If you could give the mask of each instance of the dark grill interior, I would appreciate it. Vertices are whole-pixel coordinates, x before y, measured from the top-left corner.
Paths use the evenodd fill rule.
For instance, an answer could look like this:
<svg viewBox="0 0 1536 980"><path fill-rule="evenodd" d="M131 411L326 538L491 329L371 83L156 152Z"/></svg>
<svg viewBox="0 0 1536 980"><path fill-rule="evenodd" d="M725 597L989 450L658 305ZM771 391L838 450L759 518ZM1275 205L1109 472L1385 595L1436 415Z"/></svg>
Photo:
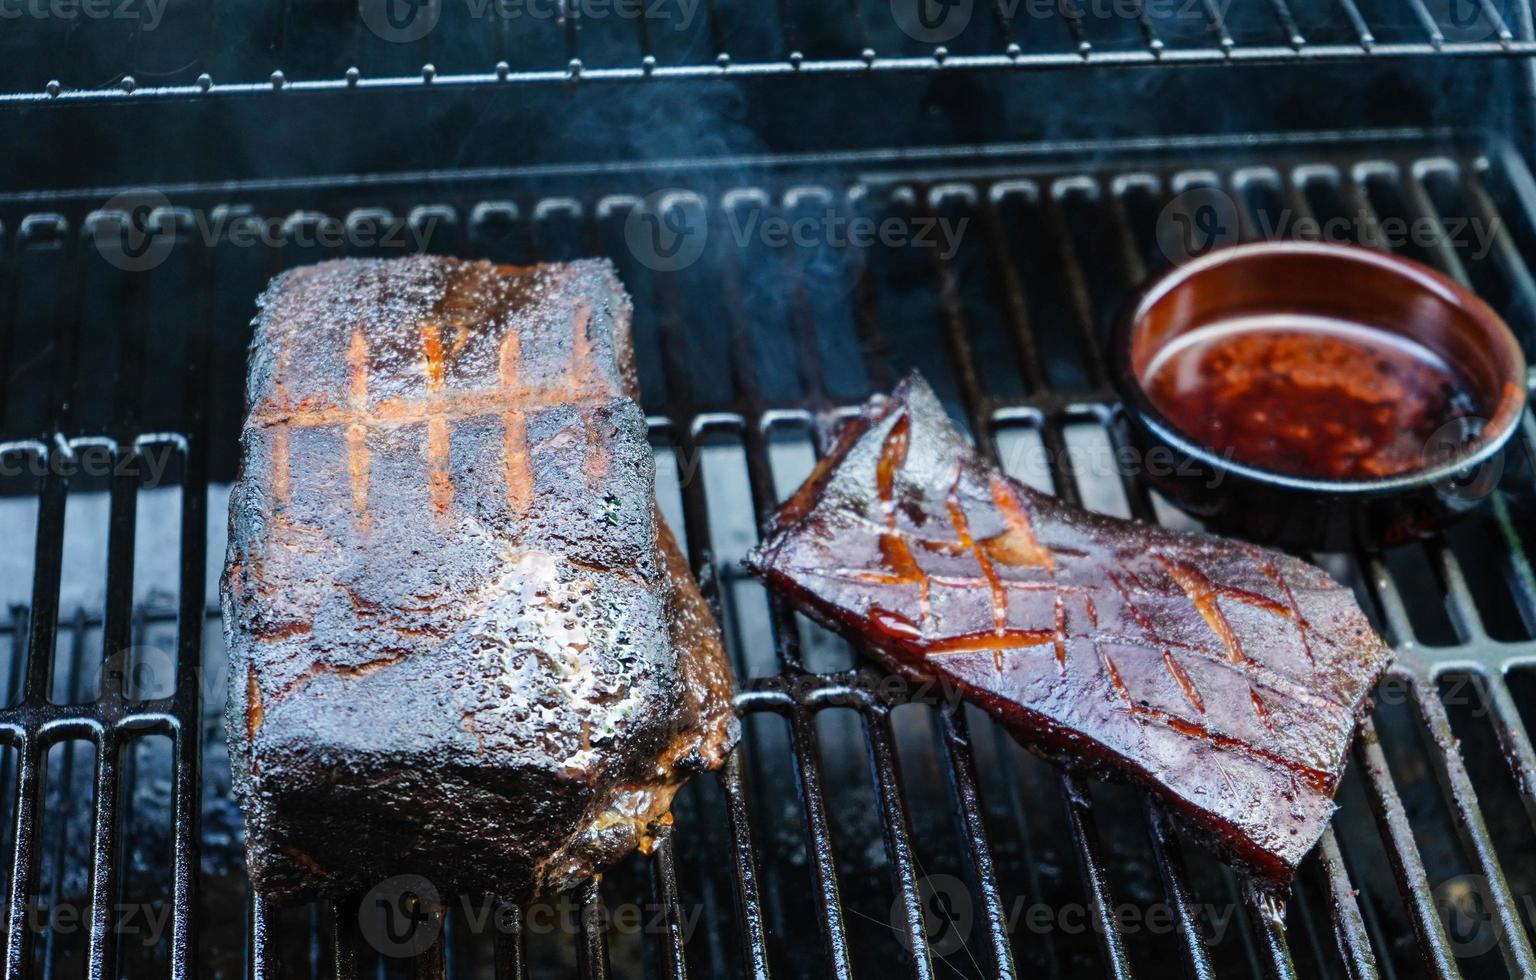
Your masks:
<svg viewBox="0 0 1536 980"><path fill-rule="evenodd" d="M1266 141L1097 154L1079 165L1018 154L868 154L619 174L525 177L446 173L422 179L314 180L182 188L158 220L182 231L162 263L148 272L121 272L97 248L102 195L11 196L0 207L7 234L0 284L4 361L5 668L0 812L10 913L6 976L628 976L1532 976L1536 761L1526 727L1536 709L1536 593L1530 415L1496 494L1445 537L1385 554L1319 556L1360 598L1402 655L1352 759L1335 824L1293 888L1285 915L1178 833L1137 791L1059 771L1025 753L981 715L864 667L845 645L772 602L737 564L776 501L798 484L850 405L920 366L959 419L1014 472L1094 508L1183 523L1111 462L1124 434L1098 358L1103 331L1133 287L1167 261L1155 235L1164 204L1189 187L1214 186L1237 202L1241 239L1294 231L1296 217L1340 218L1370 242L1395 219L1422 219L1447 233L1401 249L1478 288L1536 352L1536 286L1525 258L1536 239L1536 186L1517 151L1501 142L1378 134L1368 140ZM501 931L454 907L441 944L415 962L380 958L358 934L355 905L269 910L248 895L222 740L223 644L215 601L253 295L279 269L361 249L305 246L324 227L396 229L434 251L518 262L610 254L636 299L636 339L664 506L722 618L741 687L746 739L720 777L697 779L678 800L676 830L651 861L632 857L581 897L503 913ZM732 214L937 216L968 223L953 257L918 248L735 245ZM703 258L680 272L650 272L625 245L624 220L641 196L664 185L690 192L670 199L711 223ZM1470 895L1483 899L1498 939L1435 906ZM240 245L237 228L267 218L283 233L272 244ZM190 224L196 214L231 217L214 240ZM69 925L45 910L78 909Z"/></svg>
<svg viewBox="0 0 1536 980"><path fill-rule="evenodd" d="M953 70L1147 66L1156 64L1287 63L1424 56L1529 56L1536 47L1522 29L1529 12L1512 0L1272 0L1263 4L1220 0L952 0L918 20L916 5L876 0L823 4L792 0L375 0L226 5L200 0L109 0L113 16L23 16L27 10L50 9L44 0L5 0L6 30L0 37L0 100L18 102L134 95L144 97L405 86L618 80ZM896 15L911 6L907 31Z"/></svg>

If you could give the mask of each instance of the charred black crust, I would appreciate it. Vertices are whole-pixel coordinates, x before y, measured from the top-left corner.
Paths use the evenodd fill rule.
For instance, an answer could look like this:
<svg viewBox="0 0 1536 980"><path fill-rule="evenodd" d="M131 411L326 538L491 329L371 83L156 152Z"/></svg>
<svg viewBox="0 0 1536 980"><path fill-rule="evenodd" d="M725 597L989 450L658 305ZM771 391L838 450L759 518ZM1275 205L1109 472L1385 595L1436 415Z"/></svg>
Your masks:
<svg viewBox="0 0 1536 980"><path fill-rule="evenodd" d="M362 889L398 873L425 874L445 893L490 891L514 900L569 886L642 843L683 778L719 763L738 737L727 661L691 575L675 575L671 540L654 509L651 456L628 339L629 302L610 264L598 260L520 269L421 256L403 260L342 260L278 275L258 302L240 473L230 499L230 544L220 590L231 669L226 724L235 792L246 817L248 868L264 898L291 903ZM421 401L435 367L418 333L427 328L442 347L439 391L483 400L506 388L494 343L511 332L521 336L518 386L572 384L580 410L553 403L527 413L531 506L515 510L507 422L494 412L460 411L435 435L425 419L369 428L360 483L347 423L349 344L364 343L374 400ZM531 613L553 618L554 601L519 598L524 569L576 606L586 641L539 652ZM280 479L273 433L281 431L290 472ZM562 374L582 355L591 360L580 384Z"/></svg>

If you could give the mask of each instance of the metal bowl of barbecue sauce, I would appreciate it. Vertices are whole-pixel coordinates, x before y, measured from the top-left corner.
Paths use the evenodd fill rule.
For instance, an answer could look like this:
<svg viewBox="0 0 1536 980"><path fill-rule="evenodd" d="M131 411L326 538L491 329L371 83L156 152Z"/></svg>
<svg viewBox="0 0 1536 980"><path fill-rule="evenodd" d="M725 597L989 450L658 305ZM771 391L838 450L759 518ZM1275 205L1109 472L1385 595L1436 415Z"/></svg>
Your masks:
<svg viewBox="0 0 1536 980"><path fill-rule="evenodd" d="M1296 549L1323 550L1389 546L1423 536L1478 505L1498 480L1505 445L1517 429L1526 400L1526 363L1516 337L1489 306L1458 284L1416 263L1359 247L1303 242L1270 242L1216 250L1164 274L1143 291L1116 329L1114 373L1140 453L1142 477L1210 528Z"/></svg>

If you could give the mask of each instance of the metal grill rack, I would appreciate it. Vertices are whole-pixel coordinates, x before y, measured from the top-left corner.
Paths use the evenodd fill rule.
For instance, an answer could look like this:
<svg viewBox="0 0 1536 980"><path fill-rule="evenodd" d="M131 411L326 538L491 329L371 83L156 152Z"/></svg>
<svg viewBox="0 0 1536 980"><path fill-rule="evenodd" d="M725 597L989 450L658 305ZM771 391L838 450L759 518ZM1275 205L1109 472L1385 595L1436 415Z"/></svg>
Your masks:
<svg viewBox="0 0 1536 980"><path fill-rule="evenodd" d="M1528 900L1536 891L1536 763L1527 729L1536 704L1536 579L1530 564L1536 424L1529 415L1498 494L1449 536L1387 554L1320 557L1358 592L1402 656L1358 742L1335 821L1281 910L1192 845L1140 794L1029 758L983 717L892 681L766 596L735 562L856 402L918 365L982 445L1024 476L1090 507L1178 521L1134 481L1092 463L1123 437L1097 348L1120 299L1165 260L1155 230L1170 198L1199 185L1231 195L1244 240L1296 230L1296 218L1343 218L1346 232L1378 244L1399 219L1441 232L1400 246L1489 296L1529 345L1536 343L1536 285L1525 259L1536 239L1536 183L1507 146L1386 133L1308 143L1260 138L1155 156L1127 151L1082 166L998 152L983 158L931 153L729 164L603 178L444 174L427 180L179 188L155 219L177 239L153 270L125 272L103 260L95 234L116 219L79 196L0 198L6 241L0 280L6 506L35 507L31 586L6 620L8 707L0 710L0 803L10 904L5 976L549 976L1027 976L1521 977L1536 975ZM207 583L221 558L251 296L279 268L359 249L308 245L322 229L420 231L429 250L519 262L608 253L635 296L638 357L659 465L659 496L728 632L747 737L719 777L697 779L679 799L676 828L650 861L633 857L574 900L507 911L497 932L451 910L443 940L413 963L377 957L356 929L356 903L283 911L252 901L242 875L219 727L223 647ZM734 214L965 217L959 251L738 243ZM691 267L652 273L625 244L625 218L652 189L709 220L709 246ZM1435 902L1468 887L1486 899L1496 942L1448 928ZM170 911L163 935L121 934L113 909L122 902ZM86 928L37 927L30 908L79 907ZM604 909L639 908L640 928L602 928ZM234 231L269 219L273 241L241 246ZM108 476L81 473L90 452L121 465ZM145 580L164 579L173 595L144 595ZM169 461L158 482L143 477L155 458ZM145 509L170 486L174 508ZM106 527L104 553L81 552Z"/></svg>
<svg viewBox="0 0 1536 980"><path fill-rule="evenodd" d="M210 0L112 0L72 6L50 0L6 0L0 8L0 104L79 99L176 97L379 88L796 76L1167 65L1290 64L1432 56L1479 57L1536 55L1527 0L863 0L835 5L786 0L771 4L745 0L419 0L220 5Z"/></svg>

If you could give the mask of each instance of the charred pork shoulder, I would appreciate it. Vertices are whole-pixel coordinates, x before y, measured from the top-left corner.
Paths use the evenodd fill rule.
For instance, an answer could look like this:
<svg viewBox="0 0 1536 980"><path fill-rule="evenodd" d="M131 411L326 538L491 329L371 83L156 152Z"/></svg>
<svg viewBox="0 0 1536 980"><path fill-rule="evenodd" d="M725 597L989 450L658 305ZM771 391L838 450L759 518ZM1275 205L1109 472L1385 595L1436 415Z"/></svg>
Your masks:
<svg viewBox="0 0 1536 980"><path fill-rule="evenodd" d="M250 358L241 472L230 501L231 537L222 591L231 667L227 727L237 794L246 816L249 871L261 895L299 901L368 886L396 873L423 874L445 891L493 891L513 899L565 888L654 838L685 778L718 765L737 737L729 669L715 625L686 562L655 508L653 459L639 406L629 336L630 303L608 263L588 261L523 269L419 256L395 261L345 260L297 269L279 276L261 299Z"/></svg>

